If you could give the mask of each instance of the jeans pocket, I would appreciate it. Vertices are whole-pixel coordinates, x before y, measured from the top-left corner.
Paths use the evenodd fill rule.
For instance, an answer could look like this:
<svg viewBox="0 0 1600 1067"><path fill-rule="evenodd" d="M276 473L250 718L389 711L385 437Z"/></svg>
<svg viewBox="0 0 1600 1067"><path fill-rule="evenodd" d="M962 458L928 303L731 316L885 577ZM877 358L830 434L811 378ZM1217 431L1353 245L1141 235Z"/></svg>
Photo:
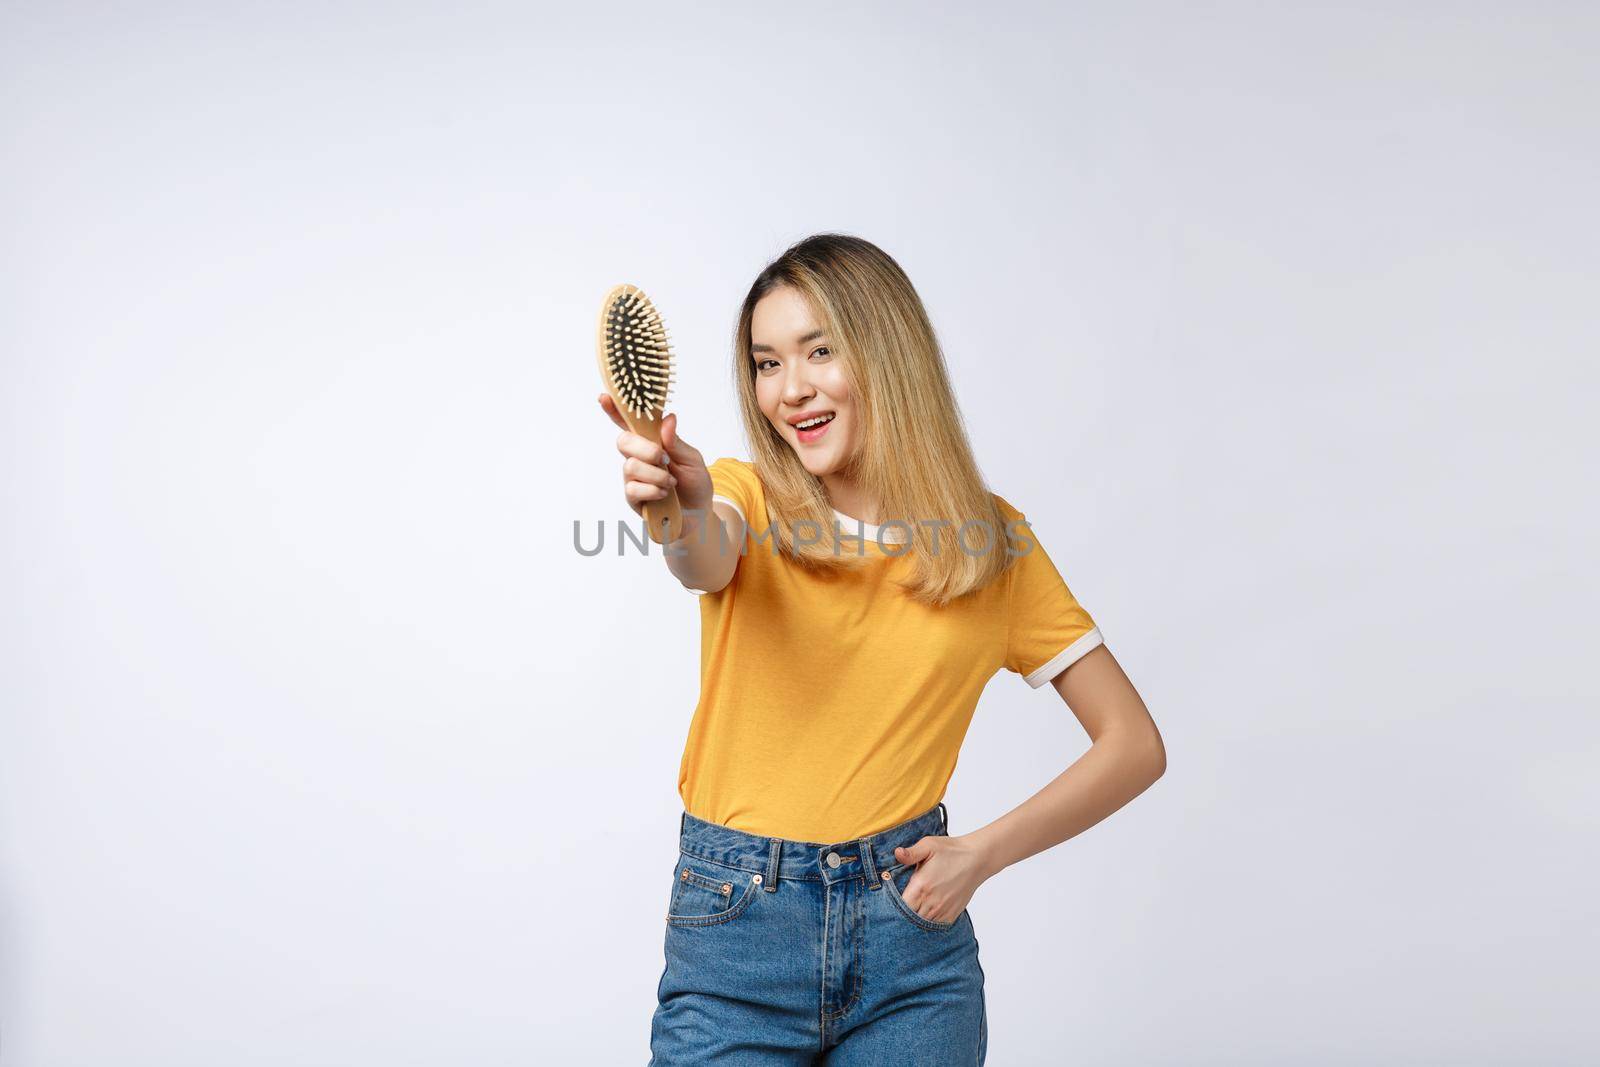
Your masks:
<svg viewBox="0 0 1600 1067"><path fill-rule="evenodd" d="M945 921L933 920L920 915L907 903L902 895L902 891L908 884L915 869L914 865L896 863L884 869L882 881L886 894L898 913L912 923L922 929L935 932L945 932L953 929L959 921L959 915L956 920Z"/></svg>
<svg viewBox="0 0 1600 1067"><path fill-rule="evenodd" d="M680 852L666 918L668 925L685 927L714 925L727 922L739 916L751 905L760 889L763 878L760 874L726 867Z"/></svg>

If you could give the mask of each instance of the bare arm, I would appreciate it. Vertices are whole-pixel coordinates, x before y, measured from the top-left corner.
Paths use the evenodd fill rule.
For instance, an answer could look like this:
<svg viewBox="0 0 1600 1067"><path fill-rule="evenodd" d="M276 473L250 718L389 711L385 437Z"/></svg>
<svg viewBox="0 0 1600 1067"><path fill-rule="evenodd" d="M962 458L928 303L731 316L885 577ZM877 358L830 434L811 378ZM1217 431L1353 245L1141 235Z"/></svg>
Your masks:
<svg viewBox="0 0 1600 1067"><path fill-rule="evenodd" d="M684 528L680 538L663 546L668 568L687 588L711 592L721 590L731 581L739 562L739 548L745 536L744 521L735 508L717 500L706 513L689 511L694 505L683 503Z"/></svg>
<svg viewBox="0 0 1600 1067"><path fill-rule="evenodd" d="M1051 683L1093 739L1089 750L1037 793L1011 811L978 830L955 836L926 836L911 846L896 848L896 859L919 867L902 894L906 903L926 919L953 922L983 882L1008 866L1069 839L1106 818L1134 798L1166 771L1165 747L1145 705L1108 648L1100 644L1055 678Z"/></svg>
<svg viewBox="0 0 1600 1067"><path fill-rule="evenodd" d="M1053 679L1052 685L1092 738L1090 749L1029 799L984 827L965 835L978 848L985 877L1071 838L1108 817L1146 789L1166 771L1164 744L1147 708L1109 649L1101 644Z"/></svg>

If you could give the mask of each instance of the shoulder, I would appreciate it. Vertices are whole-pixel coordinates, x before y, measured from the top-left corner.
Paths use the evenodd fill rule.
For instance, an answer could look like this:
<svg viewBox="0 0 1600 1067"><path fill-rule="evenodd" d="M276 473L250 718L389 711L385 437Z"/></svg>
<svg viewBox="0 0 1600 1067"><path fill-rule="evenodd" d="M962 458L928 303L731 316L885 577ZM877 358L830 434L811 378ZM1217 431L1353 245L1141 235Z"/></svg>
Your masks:
<svg viewBox="0 0 1600 1067"><path fill-rule="evenodd" d="M1016 540L1027 536L1029 532L1029 526L1025 514L1002 496L991 491L991 496L999 516L1002 535Z"/></svg>
<svg viewBox="0 0 1600 1067"><path fill-rule="evenodd" d="M731 505L749 522L752 516L762 516L765 511L765 501L760 481L752 462L734 457L719 457L707 466L713 488L713 500L720 499Z"/></svg>
<svg viewBox="0 0 1600 1067"><path fill-rule="evenodd" d="M1036 569L1037 561L1033 557L1044 555L1039 539L1025 513L1005 498L990 491L998 513L1000 530L997 544L1003 547L1006 558L1004 573L1008 582L1017 582L1017 570L1030 571Z"/></svg>
<svg viewBox="0 0 1600 1067"><path fill-rule="evenodd" d="M1000 495L991 491L990 495L1003 519L1010 521L1024 518L1023 513Z"/></svg>
<svg viewBox="0 0 1600 1067"><path fill-rule="evenodd" d="M753 493L760 490L760 481L752 462L734 457L719 457L706 467L715 482L732 486Z"/></svg>

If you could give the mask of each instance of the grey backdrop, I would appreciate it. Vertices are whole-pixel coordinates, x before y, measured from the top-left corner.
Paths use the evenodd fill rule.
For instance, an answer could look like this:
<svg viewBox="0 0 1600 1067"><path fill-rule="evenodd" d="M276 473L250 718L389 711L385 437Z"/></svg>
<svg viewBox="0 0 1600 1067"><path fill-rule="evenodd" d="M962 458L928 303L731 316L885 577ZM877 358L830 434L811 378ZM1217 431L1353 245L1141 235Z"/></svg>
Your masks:
<svg viewBox="0 0 1600 1067"><path fill-rule="evenodd" d="M271 5L10 3L0 12L4 501L0 753L0 1060L5 1066L644 1063L675 851L678 759L697 693L698 606L654 558L581 558L571 522L629 517L592 351L599 298L618 281L645 286L675 331L683 434L709 457L745 454L727 371L736 304L760 266L794 239L828 228L867 236L900 259L929 305L989 482L1026 512L1153 710L1170 753L1167 776L1110 822L993 878L970 904L988 980L991 1064L1576 1063L1600 1056L1595 974L1600 886L1593 478L1600 19L1592 5L694 5ZM956 834L1004 814L1079 756L1088 739L1056 696L1003 672L985 694L947 799ZM798 648L786 671L828 673Z"/></svg>

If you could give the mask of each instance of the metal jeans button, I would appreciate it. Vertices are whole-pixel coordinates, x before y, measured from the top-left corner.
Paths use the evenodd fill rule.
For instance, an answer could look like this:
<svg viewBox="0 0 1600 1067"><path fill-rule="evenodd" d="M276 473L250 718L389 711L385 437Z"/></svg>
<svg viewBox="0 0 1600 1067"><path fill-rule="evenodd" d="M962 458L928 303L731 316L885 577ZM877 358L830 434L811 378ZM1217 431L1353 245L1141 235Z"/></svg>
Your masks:
<svg viewBox="0 0 1600 1067"><path fill-rule="evenodd" d="M840 866L841 860L839 856L836 852L830 852L825 856L825 861L830 868L836 868Z"/></svg>

